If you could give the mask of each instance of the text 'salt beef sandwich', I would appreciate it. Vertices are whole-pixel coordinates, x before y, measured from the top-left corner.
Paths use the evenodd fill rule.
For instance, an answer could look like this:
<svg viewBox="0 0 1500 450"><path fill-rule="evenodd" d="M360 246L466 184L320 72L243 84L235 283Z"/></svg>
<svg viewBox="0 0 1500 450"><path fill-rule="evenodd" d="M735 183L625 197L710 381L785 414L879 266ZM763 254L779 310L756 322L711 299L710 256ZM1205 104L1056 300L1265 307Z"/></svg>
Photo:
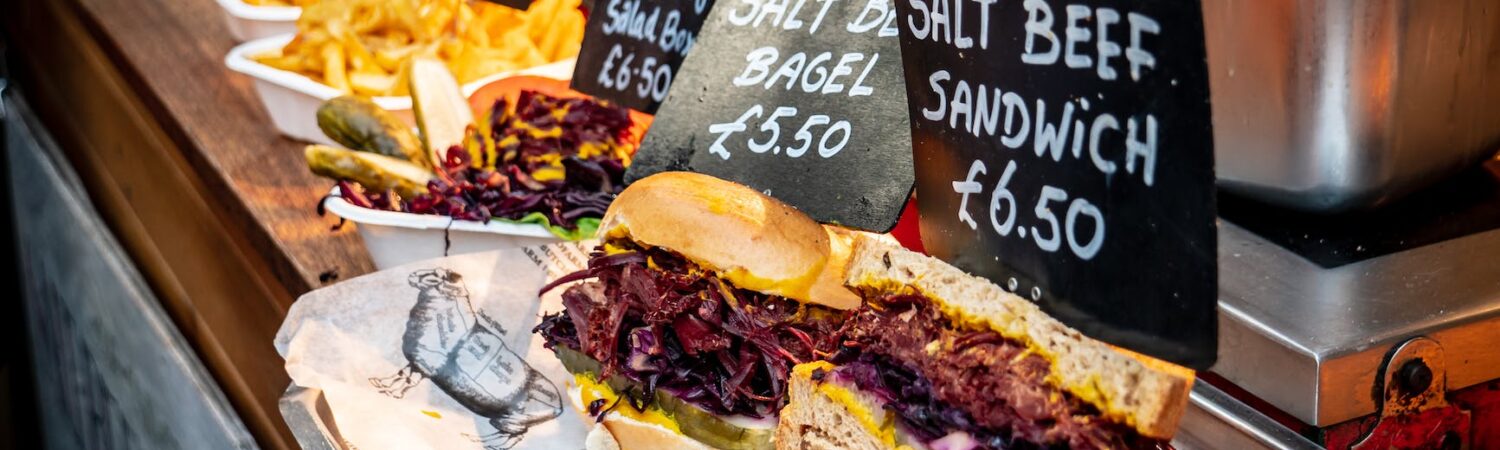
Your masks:
<svg viewBox="0 0 1500 450"><path fill-rule="evenodd" d="M820 225L793 208L742 185L699 174L668 172L642 179L621 192L609 208L599 228L603 243L593 252L587 269L559 279L546 289L574 282L561 294L565 311L546 316L536 330L576 379L570 393L575 407L605 427L625 450L693 448L754 449L773 448L779 410L788 402L794 365L830 358L842 345L836 333L861 299L843 285L853 236Z"/></svg>
<svg viewBox="0 0 1500 450"><path fill-rule="evenodd" d="M1194 377L1190 370L1120 350L1089 338L1045 314L1033 303L933 258L863 237L856 240L845 284L861 295L865 303L850 315L838 333L841 343L833 358L796 366L791 383L789 405L781 411L777 447L792 449L876 449L921 448L943 450L1062 448L1163 448L1177 428Z"/></svg>

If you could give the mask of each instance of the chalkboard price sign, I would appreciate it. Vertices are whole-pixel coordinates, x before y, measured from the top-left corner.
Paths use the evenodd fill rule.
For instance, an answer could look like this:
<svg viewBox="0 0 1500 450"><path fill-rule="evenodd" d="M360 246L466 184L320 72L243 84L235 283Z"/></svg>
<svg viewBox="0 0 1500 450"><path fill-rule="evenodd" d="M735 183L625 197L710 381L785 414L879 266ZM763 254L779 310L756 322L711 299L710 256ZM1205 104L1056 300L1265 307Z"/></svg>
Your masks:
<svg viewBox="0 0 1500 450"><path fill-rule="evenodd" d="M880 232L892 228L910 194L914 177L895 9L889 0L737 0L716 5L707 17L699 39L657 115L627 175L627 182L664 170L689 170L739 182L778 198L820 220Z"/></svg>
<svg viewBox="0 0 1500 450"><path fill-rule="evenodd" d="M696 36L705 16L713 5L714 0L596 0L596 9L592 11L585 28L585 35L573 76L572 88L588 94L611 100L635 110L654 114L669 91L676 71L695 44Z"/></svg>
<svg viewBox="0 0 1500 450"><path fill-rule="evenodd" d="M1198 0L897 0L912 129L923 240L928 252L1038 302L1048 312L1095 338L1192 367L1207 368L1216 358L1216 241L1212 134L1201 8Z"/></svg>
<svg viewBox="0 0 1500 450"><path fill-rule="evenodd" d="M529 9L533 0L486 0L492 3L497 4L524 11Z"/></svg>

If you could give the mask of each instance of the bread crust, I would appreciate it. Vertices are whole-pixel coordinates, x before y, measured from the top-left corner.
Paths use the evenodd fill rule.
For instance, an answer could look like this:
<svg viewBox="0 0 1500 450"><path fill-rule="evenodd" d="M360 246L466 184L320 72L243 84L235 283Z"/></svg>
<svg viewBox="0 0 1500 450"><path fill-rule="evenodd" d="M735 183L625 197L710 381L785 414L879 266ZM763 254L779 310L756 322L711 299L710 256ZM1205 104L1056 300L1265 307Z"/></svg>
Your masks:
<svg viewBox="0 0 1500 450"><path fill-rule="evenodd" d="M776 437L776 450L887 450L893 448L861 425L857 416L843 405L818 392L818 382L813 381L807 371L793 371L789 381L789 403L780 412ZM854 386L840 386L857 396L855 400L869 411L882 411L881 402ZM823 382L834 382L830 378Z"/></svg>
<svg viewBox="0 0 1500 450"><path fill-rule="evenodd" d="M741 288L841 309L850 309L859 306L859 297L842 285L844 266L839 256L849 254L852 239L825 228L794 208L745 186L706 175L684 172L663 172L640 180L627 187L613 202L602 220L600 231L605 239L627 238L639 244L669 249L711 270Z"/></svg>
<svg viewBox="0 0 1500 450"><path fill-rule="evenodd" d="M963 315L955 322L988 327L1003 335L1032 347L1053 363L1049 383L1100 409L1106 417L1132 427L1143 436L1169 440L1175 432L1186 405L1194 376L1191 370L1118 349L1085 336L1041 311L1036 305L984 279L970 275L937 259L909 251L896 245L859 236L856 240L846 279L848 287L870 296L893 292L914 291L931 299L951 318L955 313Z"/></svg>

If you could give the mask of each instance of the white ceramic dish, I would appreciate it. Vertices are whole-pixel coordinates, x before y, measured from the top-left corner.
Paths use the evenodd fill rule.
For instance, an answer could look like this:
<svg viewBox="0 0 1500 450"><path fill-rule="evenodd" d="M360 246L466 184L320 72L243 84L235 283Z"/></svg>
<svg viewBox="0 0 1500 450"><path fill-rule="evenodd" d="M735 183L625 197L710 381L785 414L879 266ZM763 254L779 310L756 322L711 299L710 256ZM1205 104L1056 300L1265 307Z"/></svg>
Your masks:
<svg viewBox="0 0 1500 450"><path fill-rule="evenodd" d="M317 126L316 111L323 102L343 94L337 89L300 74L275 68L255 61L252 56L278 50L293 38L293 34L285 34L243 43L231 50L225 61L229 69L255 78L255 88L278 131L289 137L309 142L334 145ZM557 62L516 71L499 73L476 80L462 86L463 94L468 96L490 82L515 75L534 75L562 79L571 79L575 59L568 59ZM386 96L371 99L378 105L413 124L410 98L405 96Z"/></svg>
<svg viewBox="0 0 1500 450"><path fill-rule="evenodd" d="M241 0L217 0L224 11L227 24L237 42L250 41L272 36L296 32L296 23L301 13L301 8L293 6L261 6L248 4Z"/></svg>
<svg viewBox="0 0 1500 450"><path fill-rule="evenodd" d="M356 224L377 269L384 269L431 258L508 248L532 246L563 241L542 226L533 224L519 224L496 221L485 223L453 219L445 216L426 215L369 209L353 205L343 200L335 187L324 201L324 207L327 211Z"/></svg>

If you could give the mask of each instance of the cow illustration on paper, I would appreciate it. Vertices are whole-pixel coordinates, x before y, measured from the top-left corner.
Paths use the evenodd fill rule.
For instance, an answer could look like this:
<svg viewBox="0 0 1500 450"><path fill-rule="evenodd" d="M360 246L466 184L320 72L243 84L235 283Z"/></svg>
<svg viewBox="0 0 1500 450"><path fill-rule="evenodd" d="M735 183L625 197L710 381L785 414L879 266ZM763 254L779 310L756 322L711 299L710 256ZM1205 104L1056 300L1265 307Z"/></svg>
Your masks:
<svg viewBox="0 0 1500 450"><path fill-rule="evenodd" d="M429 379L439 388L470 411L486 419L498 431L478 438L488 450L508 449L515 445L529 428L557 417L562 412L562 400L556 385L527 364L524 359L504 343L505 328L472 306L460 274L441 268L415 271L409 277L409 284L419 290L417 303L410 312L403 338L402 352L409 363L393 376L370 378L370 383L385 395L399 399L424 379Z"/></svg>

